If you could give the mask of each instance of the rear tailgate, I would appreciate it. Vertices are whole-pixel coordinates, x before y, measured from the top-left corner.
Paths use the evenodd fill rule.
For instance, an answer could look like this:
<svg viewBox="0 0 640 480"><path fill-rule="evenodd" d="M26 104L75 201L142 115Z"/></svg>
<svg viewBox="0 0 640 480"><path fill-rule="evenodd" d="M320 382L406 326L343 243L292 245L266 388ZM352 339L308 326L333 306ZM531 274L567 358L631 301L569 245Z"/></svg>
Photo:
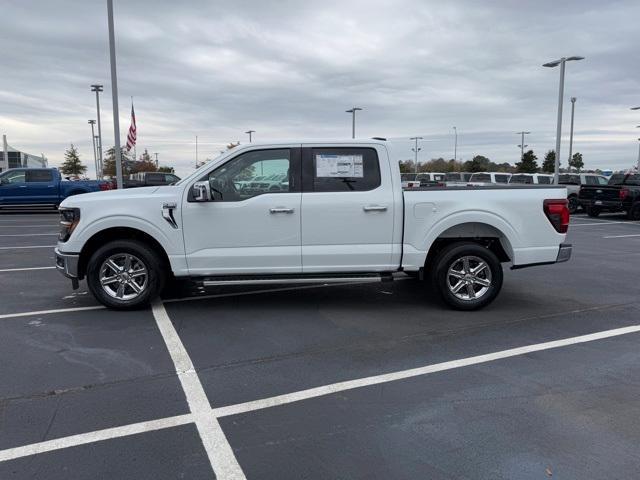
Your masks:
<svg viewBox="0 0 640 480"><path fill-rule="evenodd" d="M579 198L582 201L598 204L598 202L616 202L620 200L619 195L621 188L620 186L584 186L580 189Z"/></svg>

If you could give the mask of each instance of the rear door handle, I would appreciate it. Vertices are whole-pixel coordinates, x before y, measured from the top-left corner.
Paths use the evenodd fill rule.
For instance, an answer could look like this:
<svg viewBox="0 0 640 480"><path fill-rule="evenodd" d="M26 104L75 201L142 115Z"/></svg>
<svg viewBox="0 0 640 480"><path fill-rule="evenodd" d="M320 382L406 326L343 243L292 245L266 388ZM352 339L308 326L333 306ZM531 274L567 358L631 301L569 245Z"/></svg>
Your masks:
<svg viewBox="0 0 640 480"><path fill-rule="evenodd" d="M270 211L271 214L283 213L290 214L294 213L294 209L292 208L276 207L278 208L271 208Z"/></svg>
<svg viewBox="0 0 640 480"><path fill-rule="evenodd" d="M387 206L373 205L367 205L369 206L364 206L363 209L365 212L378 211L385 211L387 210Z"/></svg>

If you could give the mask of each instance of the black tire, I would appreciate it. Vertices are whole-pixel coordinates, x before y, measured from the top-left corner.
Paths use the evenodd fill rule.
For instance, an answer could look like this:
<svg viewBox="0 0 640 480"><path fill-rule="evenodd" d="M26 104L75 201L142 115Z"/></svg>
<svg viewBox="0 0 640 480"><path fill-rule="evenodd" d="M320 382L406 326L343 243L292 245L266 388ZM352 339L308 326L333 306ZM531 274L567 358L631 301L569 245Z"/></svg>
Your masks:
<svg viewBox="0 0 640 480"><path fill-rule="evenodd" d="M86 276L88 286L90 291L98 301L109 308L121 310L126 310L144 307L162 291L166 278L166 272L159 254L148 246L138 240L116 240L107 243L94 252L88 262ZM146 281L143 288L133 299L121 299L110 295L102 285L100 279L100 271L105 261L110 258L118 255L127 255L132 256L137 260L136 265L142 264L147 272ZM129 296L134 293L132 288L125 286L124 292L129 291Z"/></svg>
<svg viewBox="0 0 640 480"><path fill-rule="evenodd" d="M631 220L636 221L640 220L640 201L639 203L635 203L627 212L627 219Z"/></svg>
<svg viewBox="0 0 640 480"><path fill-rule="evenodd" d="M587 215L590 217L594 217L594 218L599 216L601 212L601 210L599 207L589 206L586 209Z"/></svg>
<svg viewBox="0 0 640 480"><path fill-rule="evenodd" d="M493 301L501 290L503 279L503 273L501 263L495 254L487 248L474 242L459 242L450 245L443 249L436 257L430 272L433 285L435 286L444 302L451 307L458 310L475 310L485 307ZM477 298L461 299L451 289L458 284L452 285L451 279L455 277L449 277L449 269L462 264L463 257L481 259L486 266L484 271L479 272L475 281L489 281L489 286L480 286ZM471 296L468 292L468 286L463 287L467 293L462 292L461 295ZM471 259L471 268L480 264ZM478 286L474 284L470 287L475 291ZM485 273L487 268L490 273Z"/></svg>
<svg viewBox="0 0 640 480"><path fill-rule="evenodd" d="M570 214L576 214L579 209L580 206L577 195L573 195L569 197L568 198L568 207Z"/></svg>

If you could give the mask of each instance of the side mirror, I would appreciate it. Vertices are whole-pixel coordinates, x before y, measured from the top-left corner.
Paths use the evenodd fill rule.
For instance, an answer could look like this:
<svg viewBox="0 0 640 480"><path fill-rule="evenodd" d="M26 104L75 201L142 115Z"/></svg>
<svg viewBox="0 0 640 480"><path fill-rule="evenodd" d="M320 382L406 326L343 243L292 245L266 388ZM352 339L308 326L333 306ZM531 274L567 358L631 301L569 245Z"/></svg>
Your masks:
<svg viewBox="0 0 640 480"><path fill-rule="evenodd" d="M193 201L198 202L207 202L212 200L210 192L210 187L208 181L197 181L192 187L192 191Z"/></svg>

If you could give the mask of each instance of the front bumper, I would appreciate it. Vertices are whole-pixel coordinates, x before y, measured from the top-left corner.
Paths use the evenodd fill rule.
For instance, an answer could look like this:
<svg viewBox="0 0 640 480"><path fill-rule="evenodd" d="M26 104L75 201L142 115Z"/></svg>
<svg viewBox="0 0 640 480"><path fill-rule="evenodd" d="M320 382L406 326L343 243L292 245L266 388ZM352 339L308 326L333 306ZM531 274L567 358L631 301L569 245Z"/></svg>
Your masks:
<svg viewBox="0 0 640 480"><path fill-rule="evenodd" d="M75 279L77 282L78 275L79 254L75 253L65 253L56 248L55 251L55 265L57 270L65 276L73 280Z"/></svg>

